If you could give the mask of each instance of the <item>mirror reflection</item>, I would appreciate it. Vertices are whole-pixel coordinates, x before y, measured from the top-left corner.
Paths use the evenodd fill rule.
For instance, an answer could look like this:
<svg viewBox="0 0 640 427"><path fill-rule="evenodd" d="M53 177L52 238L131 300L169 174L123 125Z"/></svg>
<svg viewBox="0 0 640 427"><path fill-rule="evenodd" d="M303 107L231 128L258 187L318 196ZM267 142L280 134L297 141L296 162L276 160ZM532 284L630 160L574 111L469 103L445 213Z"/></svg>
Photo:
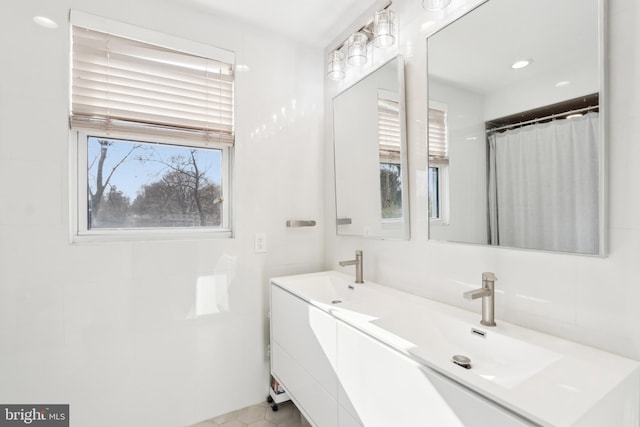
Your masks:
<svg viewBox="0 0 640 427"><path fill-rule="evenodd" d="M409 232L406 183L406 142L404 92L404 67L402 58L396 57L337 96L333 99L337 227L337 234L385 238L408 238Z"/></svg>
<svg viewBox="0 0 640 427"><path fill-rule="evenodd" d="M429 195L430 239L584 254L603 254L603 136L601 98L602 62L600 58L600 0L490 0L428 38L428 93Z"/></svg>

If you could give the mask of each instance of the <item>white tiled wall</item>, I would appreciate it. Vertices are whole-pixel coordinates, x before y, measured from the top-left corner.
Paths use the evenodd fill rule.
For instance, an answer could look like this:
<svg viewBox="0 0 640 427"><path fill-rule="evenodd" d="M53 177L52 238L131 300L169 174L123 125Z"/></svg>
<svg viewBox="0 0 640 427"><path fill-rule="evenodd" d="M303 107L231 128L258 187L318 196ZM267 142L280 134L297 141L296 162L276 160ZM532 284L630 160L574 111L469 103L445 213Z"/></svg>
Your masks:
<svg viewBox="0 0 640 427"><path fill-rule="evenodd" d="M417 1L397 0L393 5L400 18L400 43L398 51L406 57L406 69L412 235L411 241L385 241L336 236L333 227L335 203L333 198L331 119L330 101L326 103L325 144L325 218L325 268L336 269L338 260L350 259L355 249L364 249L365 278L438 300L480 312L480 303L462 299L462 292L480 285L482 271L494 271L498 277L497 318L506 320L640 360L640 184L640 76L640 6L635 0L609 0L609 111L611 120L609 134L609 231L610 243L608 258L598 258L476 246L428 241L426 155L425 140L426 92L425 87L426 35L439 25L435 24L422 31L428 21L441 22L442 18L423 11ZM452 7L469 7L480 2L476 0L453 0ZM330 82L325 90L329 101L338 88Z"/></svg>
<svg viewBox="0 0 640 427"><path fill-rule="evenodd" d="M34 0L5 2L0 10L0 177L0 403L70 403L72 426L183 426L261 401L267 396L268 364L265 353L267 329L267 283L270 276L318 270L322 267L322 91L323 65L322 52L234 23L225 17L210 16L172 0ZM249 67L237 76L236 107L237 146L235 168L235 239L93 244L70 244L68 236L68 49L67 14L71 8L236 51L238 63ZM203 301L197 284L215 283L223 289L219 308L198 317L195 308ZM257 255L252 251L255 232L266 232L269 252ZM47 15L61 24L57 30L47 30L32 23L33 15ZM287 219L317 219L316 228L286 229Z"/></svg>

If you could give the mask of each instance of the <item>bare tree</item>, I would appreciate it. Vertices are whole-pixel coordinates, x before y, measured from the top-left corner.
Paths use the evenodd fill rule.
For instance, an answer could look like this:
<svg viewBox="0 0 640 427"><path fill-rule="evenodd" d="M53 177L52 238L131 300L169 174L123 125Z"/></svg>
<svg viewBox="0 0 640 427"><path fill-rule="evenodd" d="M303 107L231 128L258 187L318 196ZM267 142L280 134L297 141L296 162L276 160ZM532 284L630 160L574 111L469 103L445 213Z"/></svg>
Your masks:
<svg viewBox="0 0 640 427"><path fill-rule="evenodd" d="M122 151L112 151L119 153L115 161L109 161L108 157L113 155L110 149L117 141L105 139L95 139L99 144L99 151L89 166L88 192L90 204L90 219L92 227L121 227L140 226L144 227L191 226L221 226L221 189L219 185L211 182L207 177L209 165L198 155L199 150L193 149L183 150L181 154L163 157L163 151L152 145L134 144ZM115 186L118 175L117 171L126 161L152 162L162 167L151 168L154 172L156 179L141 187L132 204L131 199Z"/></svg>
<svg viewBox="0 0 640 427"><path fill-rule="evenodd" d="M402 215L402 203L401 180L401 170L399 164L385 163L380 163L380 178L381 200L382 218L394 218Z"/></svg>
<svg viewBox="0 0 640 427"><path fill-rule="evenodd" d="M129 213L130 199L122 191L118 190L116 186L113 184L105 194L100 204L100 209L98 213L92 216L92 224L101 226L102 227L120 227L127 223Z"/></svg>
<svg viewBox="0 0 640 427"><path fill-rule="evenodd" d="M133 145L129 152L118 161L111 169L105 178L104 166L108 155L108 150L113 142L105 139L99 139L98 141L101 147L99 156L89 165L88 169L91 170L97 159L97 166L95 184L95 191L93 191L89 182L88 183L88 192L90 199L91 213L92 217L96 217L99 213L103 200L104 194L115 172L132 154L140 145Z"/></svg>
<svg viewBox="0 0 640 427"><path fill-rule="evenodd" d="M165 171L159 180L145 186L140 190L132 206L133 211L140 217L156 226L166 226L170 225L185 226L213 226L220 225L221 214L220 210L221 194L220 186L209 181L206 176L206 172L198 162L196 155L196 150L190 150L188 155L177 155L165 160L151 157L143 160L159 162L165 166Z"/></svg>

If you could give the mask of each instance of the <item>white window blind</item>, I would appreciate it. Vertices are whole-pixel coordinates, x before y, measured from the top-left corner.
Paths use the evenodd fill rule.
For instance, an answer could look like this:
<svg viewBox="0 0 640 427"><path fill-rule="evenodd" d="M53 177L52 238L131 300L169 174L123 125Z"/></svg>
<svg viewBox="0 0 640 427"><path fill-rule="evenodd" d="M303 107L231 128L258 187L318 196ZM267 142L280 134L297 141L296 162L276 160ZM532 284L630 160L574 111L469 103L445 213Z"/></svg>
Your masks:
<svg viewBox="0 0 640 427"><path fill-rule="evenodd" d="M448 161L448 144L446 124L446 112L442 110L434 108L428 108L428 147L430 160L443 161Z"/></svg>
<svg viewBox="0 0 640 427"><path fill-rule="evenodd" d="M401 164L401 159L400 153L401 147L401 134L400 119L399 102L389 99L382 98L378 96L378 129L379 139L380 161L386 163Z"/></svg>
<svg viewBox="0 0 640 427"><path fill-rule="evenodd" d="M153 135L231 145L234 143L234 81L233 64L171 49L74 25L72 29L73 46L72 53L72 91L70 124L73 128L87 130L122 131L132 134Z"/></svg>

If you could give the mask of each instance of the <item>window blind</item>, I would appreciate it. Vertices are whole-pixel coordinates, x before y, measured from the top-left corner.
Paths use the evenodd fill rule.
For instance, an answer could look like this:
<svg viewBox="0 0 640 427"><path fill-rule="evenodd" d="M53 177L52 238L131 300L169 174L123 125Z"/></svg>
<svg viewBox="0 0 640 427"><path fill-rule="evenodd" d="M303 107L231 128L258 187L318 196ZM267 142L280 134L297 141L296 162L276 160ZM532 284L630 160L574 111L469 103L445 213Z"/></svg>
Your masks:
<svg viewBox="0 0 640 427"><path fill-rule="evenodd" d="M70 125L74 128L89 130L122 131L135 135L141 134L162 136L230 145L234 144L234 76L232 64L171 49L73 25L72 30L72 91Z"/></svg>
<svg viewBox="0 0 640 427"><path fill-rule="evenodd" d="M400 118L399 103L396 101L378 97L378 129L379 139L380 161L386 163L401 164L401 159L400 153L401 147L401 137Z"/></svg>
<svg viewBox="0 0 640 427"><path fill-rule="evenodd" d="M428 108L428 140L429 160L448 161L448 145L446 123L446 112L435 108Z"/></svg>

